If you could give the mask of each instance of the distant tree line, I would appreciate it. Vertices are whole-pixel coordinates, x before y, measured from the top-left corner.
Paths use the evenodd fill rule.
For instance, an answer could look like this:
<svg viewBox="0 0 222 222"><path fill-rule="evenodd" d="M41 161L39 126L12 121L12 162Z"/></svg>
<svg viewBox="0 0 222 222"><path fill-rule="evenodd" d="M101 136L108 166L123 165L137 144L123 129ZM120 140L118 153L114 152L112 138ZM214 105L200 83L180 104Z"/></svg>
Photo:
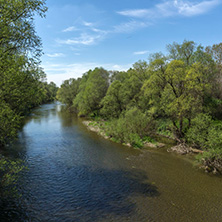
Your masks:
<svg viewBox="0 0 222 222"><path fill-rule="evenodd" d="M215 164L221 162L222 164L222 43L206 47L199 45L192 41L188 41L184 40L183 44L175 43L167 45L168 54L165 56L162 52L151 54L148 61L138 61L127 72L112 71L108 71L102 68L96 68L85 73L82 78L65 80L59 89L57 95L57 99L66 104L72 110L76 111L79 116L95 117L99 117L105 120L106 132L111 137L115 137L117 141L131 144L140 147L145 137L151 138L156 134L166 135L174 138L178 141L187 143L199 149L205 150L204 154L201 158L202 161Z"/></svg>

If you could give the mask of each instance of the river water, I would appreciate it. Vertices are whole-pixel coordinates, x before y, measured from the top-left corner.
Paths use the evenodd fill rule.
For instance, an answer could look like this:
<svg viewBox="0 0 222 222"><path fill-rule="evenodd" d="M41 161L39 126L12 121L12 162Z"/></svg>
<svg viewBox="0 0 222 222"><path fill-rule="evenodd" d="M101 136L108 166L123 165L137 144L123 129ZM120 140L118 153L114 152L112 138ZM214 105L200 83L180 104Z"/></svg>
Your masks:
<svg viewBox="0 0 222 222"><path fill-rule="evenodd" d="M0 206L0 221L60 221L64 222L107 221L122 221L143 222L162 221L166 222L201 221L222 221L222 178L206 174L193 164L193 157L180 156L173 153L167 153L166 148L145 150L138 150L120 145L104 139L93 132L89 132L79 119L63 110L59 103L44 105L34 110L32 115L28 117L25 125L19 135L18 141L5 150L5 155L18 159L22 159L29 169L21 173L18 183L18 190L22 197L10 200Z"/></svg>

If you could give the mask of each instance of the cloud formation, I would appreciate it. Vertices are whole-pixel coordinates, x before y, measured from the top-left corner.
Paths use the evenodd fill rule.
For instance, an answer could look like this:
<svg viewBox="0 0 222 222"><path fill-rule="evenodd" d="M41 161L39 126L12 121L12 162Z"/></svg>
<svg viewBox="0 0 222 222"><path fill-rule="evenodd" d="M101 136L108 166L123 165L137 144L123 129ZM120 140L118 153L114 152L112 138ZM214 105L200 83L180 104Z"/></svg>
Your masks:
<svg viewBox="0 0 222 222"><path fill-rule="evenodd" d="M42 65L44 69L44 70L47 74L47 78L48 82L52 81L56 83L59 87L61 85L63 81L68 79L71 78L75 78L82 77L82 73L83 74L91 69L93 69L97 67L102 67L108 70L112 70L125 71L129 69L132 65L130 64L121 65L117 64L109 64L89 63L84 63L64 64L60 63L62 64L55 63L57 64L50 63L46 63Z"/></svg>
<svg viewBox="0 0 222 222"><path fill-rule="evenodd" d="M133 17L137 17L139 18L147 16L147 14L149 10L145 9L135 9L131 10L127 10L116 12L121 15Z"/></svg>
<svg viewBox="0 0 222 222"><path fill-rule="evenodd" d="M105 30L99 28L98 26L99 22L96 23L91 21L87 21L79 19L75 22L76 26L71 26L63 30L64 33L68 32L77 31L75 34L75 37L70 37L70 36L65 39L56 39L57 43L62 44L75 46L77 47L94 45L99 43L102 40L109 37L110 35L115 34L132 33L136 31L150 26L154 24L159 19L181 16L186 17L190 17L200 15L206 13L218 5L222 3L222 0L193 0L195 1L187 0L163 0L159 3L155 4L152 8L132 9L117 11L117 14L122 15L124 19L120 20L118 24L110 26Z"/></svg>
<svg viewBox="0 0 222 222"><path fill-rule="evenodd" d="M148 53L150 51L138 51L133 53L135 55L143 55Z"/></svg>
<svg viewBox="0 0 222 222"><path fill-rule="evenodd" d="M46 54L47 56L53 58L59 57L63 57L66 56L62 53L55 53L51 54Z"/></svg>
<svg viewBox="0 0 222 222"><path fill-rule="evenodd" d="M61 39L55 40L58 41L56 42L60 44L75 45L91 45L95 44L98 40L102 39L104 37L101 35L91 35L86 33L82 33L79 37L63 40L59 40Z"/></svg>
<svg viewBox="0 0 222 222"><path fill-rule="evenodd" d="M118 33L127 33L132 32L141 28L143 28L147 27L151 25L151 23L141 21L131 20L132 21L122 23L113 27L115 28L111 31L109 32Z"/></svg>
<svg viewBox="0 0 222 222"><path fill-rule="evenodd" d="M159 18L175 16L180 15L189 17L190 16L194 16L206 13L218 5L221 4L221 0L217 0L199 1L200 2L194 1L174 0L170 0L157 4L152 8L148 9L135 9L119 11L117 13L121 15L136 18Z"/></svg>
<svg viewBox="0 0 222 222"><path fill-rule="evenodd" d="M73 31L77 31L80 30L75 27L75 26L71 26L67 28L61 31L64 32L69 32Z"/></svg>

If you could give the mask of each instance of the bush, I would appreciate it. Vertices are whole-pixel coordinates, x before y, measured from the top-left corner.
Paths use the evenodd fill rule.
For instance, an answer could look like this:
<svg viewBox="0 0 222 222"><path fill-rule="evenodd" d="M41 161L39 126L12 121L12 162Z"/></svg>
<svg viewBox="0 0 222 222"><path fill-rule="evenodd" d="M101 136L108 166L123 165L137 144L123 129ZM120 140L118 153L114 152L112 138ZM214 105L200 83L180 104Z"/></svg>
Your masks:
<svg viewBox="0 0 222 222"><path fill-rule="evenodd" d="M203 164L206 168L207 171L212 171L222 173L222 121L213 121L211 117L209 115L205 114L200 114L193 120L192 125L192 126L187 133L186 137L187 139L191 144L196 146L205 150L206 151L202 154L197 156L197 160Z"/></svg>
<svg viewBox="0 0 222 222"><path fill-rule="evenodd" d="M140 148L143 147L143 142L139 135L135 133L130 133L132 134L129 134L127 139L130 144L134 147Z"/></svg>
<svg viewBox="0 0 222 222"><path fill-rule="evenodd" d="M187 131L186 136L186 140L194 146L198 148L204 148L206 149L208 145L209 130L213 123L213 121L210 115L201 113L203 114L199 114L197 117L192 120L192 124L189 130Z"/></svg>
<svg viewBox="0 0 222 222"><path fill-rule="evenodd" d="M159 119L157 122L157 128L156 132L161 135L173 138L174 137L173 130L173 125L171 120L169 119L163 118L165 119Z"/></svg>
<svg viewBox="0 0 222 222"><path fill-rule="evenodd" d="M221 154L222 152L222 121L217 121L219 122L214 121L212 125L211 126L210 128L209 126L208 133L208 140L207 144L209 149L212 149L221 150Z"/></svg>
<svg viewBox="0 0 222 222"><path fill-rule="evenodd" d="M197 156L197 160L203 164L205 168L206 171L211 172L218 173L222 174L222 150L220 149L209 149L209 150L200 155Z"/></svg>
<svg viewBox="0 0 222 222"><path fill-rule="evenodd" d="M105 125L105 130L108 134L111 137L115 138L115 140L119 141L122 143L130 143L132 146L137 147L141 147L143 146L143 142L142 138L143 138L150 135L155 129L155 125L153 119L150 117L141 112L142 111L135 107L125 112L125 115L122 115L119 119L115 119L109 122L111 123L107 125Z"/></svg>

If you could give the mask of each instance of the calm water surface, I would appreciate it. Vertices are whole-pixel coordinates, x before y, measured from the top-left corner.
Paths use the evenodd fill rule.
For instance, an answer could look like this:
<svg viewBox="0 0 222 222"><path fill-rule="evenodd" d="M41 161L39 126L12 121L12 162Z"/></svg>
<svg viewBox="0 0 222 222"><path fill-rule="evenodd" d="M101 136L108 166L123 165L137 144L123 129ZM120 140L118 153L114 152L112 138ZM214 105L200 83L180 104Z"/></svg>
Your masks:
<svg viewBox="0 0 222 222"><path fill-rule="evenodd" d="M173 222L194 221L222 221L222 178L206 174L193 165L192 157L178 156L172 153L167 153L166 148L140 151L113 143L100 137L86 129L81 120L62 110L59 103L44 105L34 111L27 121L23 129L20 133L18 141L5 151L5 155L24 160L29 169L21 174L17 188L22 195L19 199L12 200L0 206L0 221L77 221L122 221L144 222L155 221Z"/></svg>

